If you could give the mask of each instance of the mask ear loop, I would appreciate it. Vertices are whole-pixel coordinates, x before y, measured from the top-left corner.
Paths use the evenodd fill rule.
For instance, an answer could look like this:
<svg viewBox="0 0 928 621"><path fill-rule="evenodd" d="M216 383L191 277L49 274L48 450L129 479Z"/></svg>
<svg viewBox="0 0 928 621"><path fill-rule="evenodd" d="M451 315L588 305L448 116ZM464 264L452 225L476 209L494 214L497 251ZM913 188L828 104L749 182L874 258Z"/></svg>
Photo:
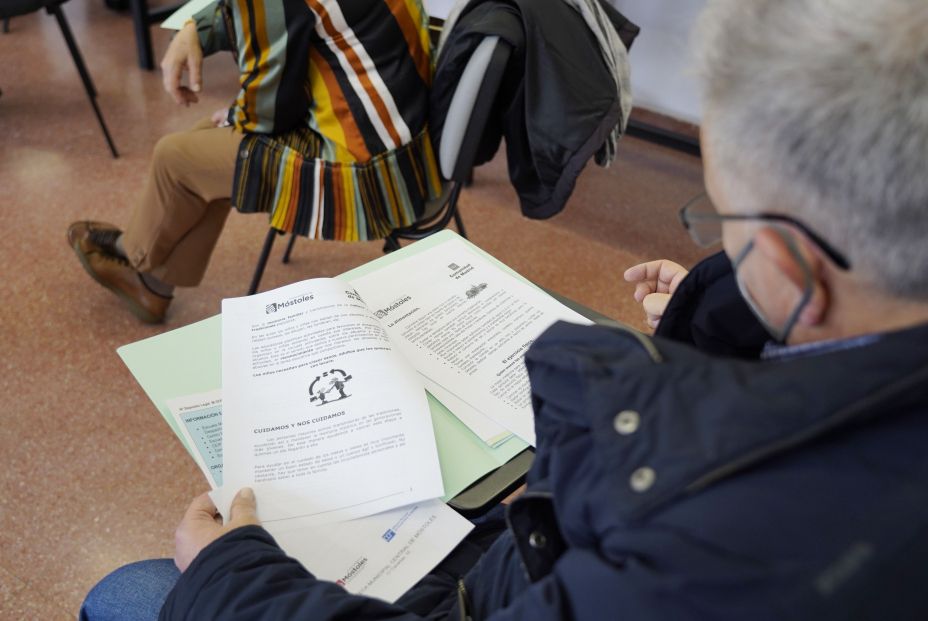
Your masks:
<svg viewBox="0 0 928 621"><path fill-rule="evenodd" d="M803 289L800 299L783 328L783 337L782 342L785 342L798 320L802 312L809 302L813 294L813 277L811 268L802 255L792 235L774 226L774 228L779 236L784 240L790 253L796 262L801 267L803 282Z"/></svg>
<svg viewBox="0 0 928 621"><path fill-rule="evenodd" d="M813 291L813 278L811 268L802 256L794 240L790 234L779 227L772 227L785 243L790 254L801 268L803 283L803 289L799 302L792 311L782 327L775 327L765 316L759 305L738 276L738 269L753 249L755 244L753 239L741 250L732 262L735 277L738 288L746 302L756 317L775 340L780 343L785 343L799 319L802 312L812 297Z"/></svg>

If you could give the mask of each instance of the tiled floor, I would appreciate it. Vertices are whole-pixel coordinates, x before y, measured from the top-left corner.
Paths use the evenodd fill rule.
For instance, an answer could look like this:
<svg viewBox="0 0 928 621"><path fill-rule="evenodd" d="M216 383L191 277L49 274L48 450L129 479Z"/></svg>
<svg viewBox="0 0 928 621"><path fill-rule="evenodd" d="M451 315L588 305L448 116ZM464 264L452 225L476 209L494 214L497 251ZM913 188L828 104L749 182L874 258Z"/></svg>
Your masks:
<svg viewBox="0 0 928 621"><path fill-rule="evenodd" d="M264 217L233 214L201 288L179 291L165 327L148 327L137 322L114 297L91 282L65 243L65 228L73 220L91 217L125 224L130 205L141 190L152 145L163 133L183 128L225 104L235 91L235 70L228 55L207 59L204 101L188 109L177 108L162 91L160 75L137 68L130 17L104 9L102 0L75 0L64 5L100 93L99 101L123 157L111 160L54 20L43 13L12 20L12 32L0 35L0 195L4 229L0 239L0 354L0 464L0 619L72 619L86 591L110 569L133 560L172 554L172 530L190 499L206 487L197 470L115 354L116 347L218 313L221 298L244 294L266 229ZM545 222L521 218L502 157L477 171L475 186L464 195L462 212L473 241L534 281L618 319L643 327L640 314L620 276L624 268L640 260L668 256L687 264L700 256L676 222L675 209L701 188L700 165L697 159L633 139L622 141L619 160L608 170L589 167L564 213ZM265 277L264 289L311 276L336 274L381 254L380 243L341 244L299 241L291 265L280 265L278 247ZM162 54L168 38L155 28L155 54Z"/></svg>

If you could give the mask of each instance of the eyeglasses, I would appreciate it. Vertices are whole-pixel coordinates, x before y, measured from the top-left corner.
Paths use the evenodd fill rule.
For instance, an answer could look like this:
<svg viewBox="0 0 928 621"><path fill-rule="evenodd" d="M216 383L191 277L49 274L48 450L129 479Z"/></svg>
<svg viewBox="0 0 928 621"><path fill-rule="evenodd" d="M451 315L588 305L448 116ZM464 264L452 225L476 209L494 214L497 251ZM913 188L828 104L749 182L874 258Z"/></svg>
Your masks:
<svg viewBox="0 0 928 621"><path fill-rule="evenodd" d="M722 222L727 221L752 221L781 222L797 228L822 250L834 264L843 270L849 270L851 266L845 256L801 222L789 216L771 213L749 214L719 214L715 206L707 194L703 193L688 201L679 211L680 220L696 244L706 248L722 241Z"/></svg>

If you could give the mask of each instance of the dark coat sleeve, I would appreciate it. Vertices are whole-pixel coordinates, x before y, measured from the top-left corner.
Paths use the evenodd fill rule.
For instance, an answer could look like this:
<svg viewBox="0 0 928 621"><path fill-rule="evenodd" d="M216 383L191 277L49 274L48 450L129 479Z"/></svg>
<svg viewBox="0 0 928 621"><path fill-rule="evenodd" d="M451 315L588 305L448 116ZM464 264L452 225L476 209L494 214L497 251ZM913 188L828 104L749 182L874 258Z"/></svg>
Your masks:
<svg viewBox="0 0 928 621"><path fill-rule="evenodd" d="M241 621L259 619L263 621L309 619L314 621L337 620L417 620L422 618L381 600L350 594L334 583L317 579L297 561L286 556L267 531L258 526L246 526L232 531L205 547L183 574L165 602L160 615L161 621L173 620L204 621L212 619L227 621Z"/></svg>
<svg viewBox="0 0 928 621"><path fill-rule="evenodd" d="M729 258L722 251L699 262L680 284L668 304L655 335L673 340L692 344L701 350L711 354L753 359L758 357L762 348L771 338L752 312L739 291Z"/></svg>

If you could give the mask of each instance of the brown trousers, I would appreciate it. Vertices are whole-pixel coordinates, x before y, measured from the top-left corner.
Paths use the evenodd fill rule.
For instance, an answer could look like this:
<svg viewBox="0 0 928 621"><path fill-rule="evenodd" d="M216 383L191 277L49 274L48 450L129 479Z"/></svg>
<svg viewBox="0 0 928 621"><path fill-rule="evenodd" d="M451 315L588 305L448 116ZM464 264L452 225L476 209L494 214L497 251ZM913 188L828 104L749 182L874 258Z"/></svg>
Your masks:
<svg viewBox="0 0 928 621"><path fill-rule="evenodd" d="M230 198L237 153L243 135L230 127L216 128L209 119L203 119L190 130L166 135L155 145L150 174L140 201L135 207L122 241L130 262L139 271L149 273L163 282L177 286L197 286L201 281L230 210Z"/></svg>

